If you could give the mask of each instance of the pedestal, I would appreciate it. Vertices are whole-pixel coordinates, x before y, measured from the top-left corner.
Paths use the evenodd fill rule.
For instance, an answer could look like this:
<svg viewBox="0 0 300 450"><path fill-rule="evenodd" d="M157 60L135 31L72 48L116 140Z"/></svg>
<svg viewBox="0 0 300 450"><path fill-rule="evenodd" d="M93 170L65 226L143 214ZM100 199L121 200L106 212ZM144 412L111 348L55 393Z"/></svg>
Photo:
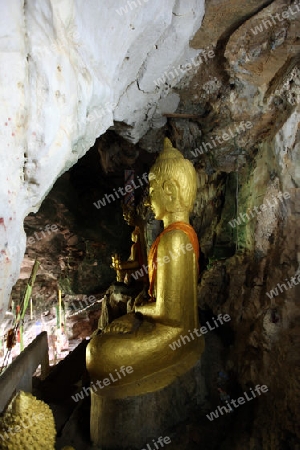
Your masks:
<svg viewBox="0 0 300 450"><path fill-rule="evenodd" d="M153 444L153 438L155 442L160 436L165 437L166 430L185 419L191 407L201 403L205 395L205 388L204 379L201 373L201 359L195 361L194 355L190 355L177 365L147 377L138 382L126 385L121 388L107 388L105 395L91 392L91 439L98 449L105 450L148 449L147 444Z"/></svg>

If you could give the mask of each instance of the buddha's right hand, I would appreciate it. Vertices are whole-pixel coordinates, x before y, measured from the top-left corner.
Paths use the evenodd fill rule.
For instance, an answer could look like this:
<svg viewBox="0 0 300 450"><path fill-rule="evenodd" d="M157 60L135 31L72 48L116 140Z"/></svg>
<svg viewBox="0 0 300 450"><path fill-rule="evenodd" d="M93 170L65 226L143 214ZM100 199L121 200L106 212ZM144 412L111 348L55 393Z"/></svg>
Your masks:
<svg viewBox="0 0 300 450"><path fill-rule="evenodd" d="M135 315L130 313L130 314L125 315L115 320L105 327L103 331L103 334L126 334L132 332L135 322Z"/></svg>

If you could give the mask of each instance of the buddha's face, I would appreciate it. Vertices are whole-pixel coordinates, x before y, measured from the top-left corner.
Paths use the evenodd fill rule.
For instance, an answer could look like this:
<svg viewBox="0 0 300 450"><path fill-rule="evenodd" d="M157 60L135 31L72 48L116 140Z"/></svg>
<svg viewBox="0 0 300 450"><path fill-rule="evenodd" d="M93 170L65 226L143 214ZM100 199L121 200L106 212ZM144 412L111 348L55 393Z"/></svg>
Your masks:
<svg viewBox="0 0 300 450"><path fill-rule="evenodd" d="M149 193L151 208L154 213L155 219L158 220L162 220L166 212L164 201L164 193L162 187L162 183L158 182L157 178L154 180L150 180L149 187Z"/></svg>

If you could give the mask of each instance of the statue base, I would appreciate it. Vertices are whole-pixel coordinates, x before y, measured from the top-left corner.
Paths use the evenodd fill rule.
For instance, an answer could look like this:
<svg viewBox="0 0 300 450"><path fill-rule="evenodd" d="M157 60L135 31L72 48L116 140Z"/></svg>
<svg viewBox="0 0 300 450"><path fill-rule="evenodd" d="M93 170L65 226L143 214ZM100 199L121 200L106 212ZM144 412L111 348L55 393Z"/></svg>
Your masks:
<svg viewBox="0 0 300 450"><path fill-rule="evenodd" d="M190 409L203 402L205 394L205 384L201 369L201 352L195 360L195 353L181 360L178 364L144 378L140 381L118 388L108 388L103 396L93 392L91 394L91 437L93 444L102 450L108 450L141 449L146 448L148 442L152 449L153 438L155 442L160 436L166 437L166 430L184 420L187 416Z"/></svg>

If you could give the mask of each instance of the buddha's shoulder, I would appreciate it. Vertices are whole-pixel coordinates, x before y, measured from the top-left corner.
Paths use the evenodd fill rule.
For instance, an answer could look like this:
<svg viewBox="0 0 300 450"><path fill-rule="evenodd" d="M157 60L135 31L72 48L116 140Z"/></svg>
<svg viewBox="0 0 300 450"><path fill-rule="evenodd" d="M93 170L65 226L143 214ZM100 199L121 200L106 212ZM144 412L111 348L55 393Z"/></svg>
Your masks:
<svg viewBox="0 0 300 450"><path fill-rule="evenodd" d="M166 233L161 237L161 241L166 243L170 242L174 243L175 241L180 243L184 243L189 242L189 237L187 233L182 230L178 229L173 229L175 230L171 230Z"/></svg>

